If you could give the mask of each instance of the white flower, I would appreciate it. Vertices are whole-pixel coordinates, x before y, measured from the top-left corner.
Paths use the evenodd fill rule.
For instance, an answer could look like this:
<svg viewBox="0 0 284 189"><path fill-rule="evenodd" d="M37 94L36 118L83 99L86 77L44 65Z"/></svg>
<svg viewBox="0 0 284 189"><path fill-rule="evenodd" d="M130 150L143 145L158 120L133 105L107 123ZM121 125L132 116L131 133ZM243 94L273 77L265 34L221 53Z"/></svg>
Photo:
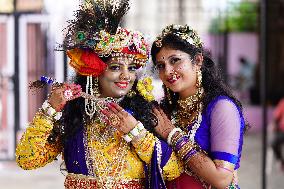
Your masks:
<svg viewBox="0 0 284 189"><path fill-rule="evenodd" d="M189 37L186 41L190 44L193 45L194 45L194 43L193 39Z"/></svg>

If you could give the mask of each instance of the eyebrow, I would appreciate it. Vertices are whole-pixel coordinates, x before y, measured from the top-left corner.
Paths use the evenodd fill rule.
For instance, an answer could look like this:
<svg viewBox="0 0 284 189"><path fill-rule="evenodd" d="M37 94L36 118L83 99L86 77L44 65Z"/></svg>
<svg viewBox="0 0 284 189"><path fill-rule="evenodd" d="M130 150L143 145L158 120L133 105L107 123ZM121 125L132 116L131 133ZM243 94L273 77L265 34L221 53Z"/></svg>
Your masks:
<svg viewBox="0 0 284 189"><path fill-rule="evenodd" d="M114 62L108 63L108 65L115 64L123 65L127 66L131 66L136 64L134 63L132 63L128 64L123 62L115 61Z"/></svg>

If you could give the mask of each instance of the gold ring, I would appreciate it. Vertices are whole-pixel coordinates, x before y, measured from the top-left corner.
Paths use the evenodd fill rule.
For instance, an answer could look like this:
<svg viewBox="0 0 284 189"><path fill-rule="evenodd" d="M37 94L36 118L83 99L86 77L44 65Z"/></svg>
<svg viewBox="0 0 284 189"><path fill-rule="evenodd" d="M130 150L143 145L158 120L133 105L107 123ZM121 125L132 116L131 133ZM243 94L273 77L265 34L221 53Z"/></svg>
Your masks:
<svg viewBox="0 0 284 189"><path fill-rule="evenodd" d="M115 114L111 114L109 118L108 118L110 122L110 124L114 126L118 126L120 124L120 120L119 116L118 116Z"/></svg>

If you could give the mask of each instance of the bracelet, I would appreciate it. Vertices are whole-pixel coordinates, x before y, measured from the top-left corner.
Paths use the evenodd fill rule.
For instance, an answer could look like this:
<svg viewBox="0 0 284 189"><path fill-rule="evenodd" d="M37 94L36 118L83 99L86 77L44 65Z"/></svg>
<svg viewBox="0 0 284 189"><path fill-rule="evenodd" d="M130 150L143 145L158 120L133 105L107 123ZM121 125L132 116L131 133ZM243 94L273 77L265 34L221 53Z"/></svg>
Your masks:
<svg viewBox="0 0 284 189"><path fill-rule="evenodd" d="M145 130L141 131L141 132L138 136L134 137L133 138L131 142L132 142L132 144L136 143L140 140L146 136L147 132L146 128Z"/></svg>
<svg viewBox="0 0 284 189"><path fill-rule="evenodd" d="M133 137L132 137L127 134L123 136L124 140L128 143L132 141Z"/></svg>
<svg viewBox="0 0 284 189"><path fill-rule="evenodd" d="M123 137L126 141L127 142L131 142L133 138L139 136L145 129L143 125L139 120L138 122L132 130L128 133L123 136Z"/></svg>
<svg viewBox="0 0 284 189"><path fill-rule="evenodd" d="M184 160L185 164L187 164L192 157L197 154L197 150L194 148L190 150L189 150L187 154L185 155Z"/></svg>
<svg viewBox="0 0 284 189"><path fill-rule="evenodd" d="M172 146L176 146L178 143L183 137L183 136L187 136L182 132L178 132L175 136L174 134L174 138L173 136L171 142Z"/></svg>
<svg viewBox="0 0 284 189"><path fill-rule="evenodd" d="M191 142L187 141L189 142L186 143L182 146L181 147L177 152L181 159L185 159L184 158L187 154L187 153L193 149L194 149L194 147Z"/></svg>
<svg viewBox="0 0 284 189"><path fill-rule="evenodd" d="M167 143L171 146L172 145L171 141L173 136L176 132L181 132L183 131L179 128L175 128L171 130L171 131L168 135L167 139Z"/></svg>
<svg viewBox="0 0 284 189"><path fill-rule="evenodd" d="M189 141L187 137L185 136L183 136L179 138L177 142L173 145L175 150L178 151L182 148L183 144L184 145Z"/></svg>
<svg viewBox="0 0 284 189"><path fill-rule="evenodd" d="M138 122L135 126L130 132L134 137L138 136L141 132L141 131L145 129L143 125L139 120Z"/></svg>
<svg viewBox="0 0 284 189"><path fill-rule="evenodd" d="M50 104L46 99L42 106L43 111L50 117L56 120L56 121L60 119L62 116L62 112L57 112Z"/></svg>

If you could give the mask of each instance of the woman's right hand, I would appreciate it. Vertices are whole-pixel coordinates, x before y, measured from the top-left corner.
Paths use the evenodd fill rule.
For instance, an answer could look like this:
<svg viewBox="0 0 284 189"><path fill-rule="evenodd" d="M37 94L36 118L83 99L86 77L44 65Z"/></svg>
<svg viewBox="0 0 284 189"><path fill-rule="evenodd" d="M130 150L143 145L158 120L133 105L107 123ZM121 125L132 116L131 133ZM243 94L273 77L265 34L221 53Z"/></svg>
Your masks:
<svg viewBox="0 0 284 189"><path fill-rule="evenodd" d="M64 83L63 85L57 86L52 87L51 93L49 96L48 101L53 108L58 112L62 110L67 102L68 101L73 100L81 96L82 89L80 85L74 84L70 84Z"/></svg>

